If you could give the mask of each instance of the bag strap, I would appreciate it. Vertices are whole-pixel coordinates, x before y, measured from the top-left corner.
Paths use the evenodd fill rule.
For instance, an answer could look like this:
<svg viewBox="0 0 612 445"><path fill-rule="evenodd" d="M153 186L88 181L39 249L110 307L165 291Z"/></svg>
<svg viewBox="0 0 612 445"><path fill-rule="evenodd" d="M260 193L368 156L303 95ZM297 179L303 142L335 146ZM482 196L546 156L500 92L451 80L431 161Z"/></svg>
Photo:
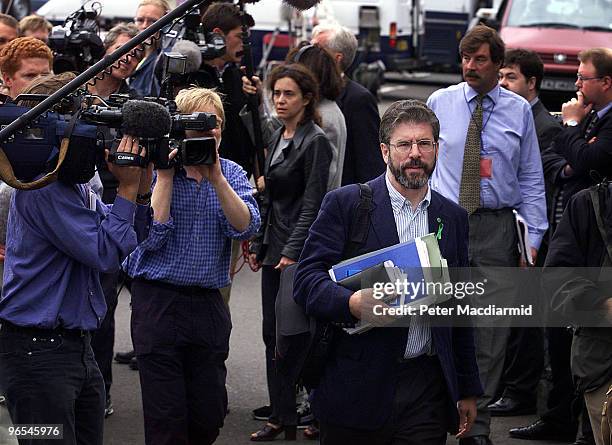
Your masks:
<svg viewBox="0 0 612 445"><path fill-rule="evenodd" d="M60 147L59 155L56 167L44 176L32 182L22 182L16 178L12 167L6 155L0 146L0 178L13 188L23 190L32 190L41 188L57 180L57 174L59 169L64 161L70 142L69 138L63 138Z"/></svg>
<svg viewBox="0 0 612 445"><path fill-rule="evenodd" d="M373 199L371 187L367 184L358 184L360 188L360 200L356 210L354 222L350 227L349 232L349 239L347 247L346 246L344 258L349 258L355 255L356 251L365 243L368 234L370 222L370 213L373 207L372 203Z"/></svg>
<svg viewBox="0 0 612 445"><path fill-rule="evenodd" d="M607 259L608 263L612 264L612 246L608 241L607 231L603 222L601 215L601 205L599 193L600 186L592 187L589 191L591 198L592 203L596 218L597 225L605 247L607 252ZM607 262L604 260L604 264Z"/></svg>

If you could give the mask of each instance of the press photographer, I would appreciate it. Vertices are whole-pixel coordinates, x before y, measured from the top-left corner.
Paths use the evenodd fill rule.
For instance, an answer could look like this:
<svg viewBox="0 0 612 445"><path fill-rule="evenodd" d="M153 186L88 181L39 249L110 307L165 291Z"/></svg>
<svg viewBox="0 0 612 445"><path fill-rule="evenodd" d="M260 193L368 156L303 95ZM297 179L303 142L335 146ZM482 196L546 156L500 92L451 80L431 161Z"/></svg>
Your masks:
<svg viewBox="0 0 612 445"><path fill-rule="evenodd" d="M249 177L253 172L255 150L249 134L240 117L239 113L246 103L246 99L242 90L240 65L243 53L242 27L242 20L239 8L231 3L213 3L206 10L202 18L202 28L208 42L220 36L225 40L225 51L223 55L212 59L203 58L203 62L198 72L189 77L189 83L194 83L198 86L208 88L214 88L222 94L224 111L226 119L222 142L220 148L220 155L237 163L246 171ZM245 17L248 27L254 26L254 19L247 13Z"/></svg>
<svg viewBox="0 0 612 445"><path fill-rule="evenodd" d="M226 375L225 361L228 355L231 324L229 311L218 289L230 284L229 271L232 239L248 239L259 229L260 216L245 172L238 164L217 156L225 115L220 97L213 91L201 88L181 90L175 99L180 113L208 113L216 117L214 125L204 131L184 130L188 141L197 138L207 138L194 143L196 147L212 140L216 148L213 159L201 159L205 164L185 165L186 155L182 157L183 166L158 171L151 198L155 218L149 235L124 263L132 279L132 338L140 371L146 444L213 443L222 427L227 408Z"/></svg>
<svg viewBox="0 0 612 445"><path fill-rule="evenodd" d="M13 424L58 424L63 426L63 443L102 444L105 396L104 383L90 345L91 331L98 329L107 309L99 279L100 272L108 273L119 270L121 262L137 245L137 240L143 239L149 222L149 206L141 200L136 206L137 195L147 193L151 185L152 168L109 166L110 170L119 181L117 197L112 206L107 206L94 196L85 183L91 176L72 183L60 168L59 180L37 190L17 190L11 204L7 235L3 293L0 304L0 385L5 389L8 408ZM122 138L118 148L119 153L146 155L137 139L127 135Z"/></svg>

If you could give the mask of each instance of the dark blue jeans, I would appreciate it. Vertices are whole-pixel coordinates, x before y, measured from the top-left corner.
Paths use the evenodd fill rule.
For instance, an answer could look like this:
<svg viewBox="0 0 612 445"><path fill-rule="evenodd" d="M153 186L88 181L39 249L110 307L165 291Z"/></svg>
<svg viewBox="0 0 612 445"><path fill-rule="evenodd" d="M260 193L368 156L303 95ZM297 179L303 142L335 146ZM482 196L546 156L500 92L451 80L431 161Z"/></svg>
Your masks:
<svg viewBox="0 0 612 445"><path fill-rule="evenodd" d="M90 334L66 333L29 329L8 328L5 323L0 329L0 384L5 390L9 413L14 424L63 424L63 440L30 440L20 441L20 445L27 444L39 445L46 444L55 445L64 444L102 445L105 397L104 382L94 358L90 343Z"/></svg>

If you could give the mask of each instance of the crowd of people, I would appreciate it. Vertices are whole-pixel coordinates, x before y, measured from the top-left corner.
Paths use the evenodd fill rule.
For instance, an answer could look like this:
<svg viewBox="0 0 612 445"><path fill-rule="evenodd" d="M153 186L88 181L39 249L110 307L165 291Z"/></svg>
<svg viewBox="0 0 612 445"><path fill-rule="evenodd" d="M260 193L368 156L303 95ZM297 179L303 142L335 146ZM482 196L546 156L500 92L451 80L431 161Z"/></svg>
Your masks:
<svg viewBox="0 0 612 445"><path fill-rule="evenodd" d="M295 440L298 425L308 424L303 436L326 445L365 444L445 444L449 433L462 445L491 445L491 417L536 414L538 384L549 366L552 383L544 411L534 423L508 431L516 439L555 440L577 445L610 444L609 417L601 413L612 386L612 297L607 293L605 269L612 264L612 200L606 180L612 173L612 48L590 48L580 53L575 97L554 118L538 97L544 74L542 59L531 50L506 48L497 31L479 24L464 34L459 47L464 82L434 92L426 102L409 99L396 101L380 117L375 96L348 76L359 46L351 30L331 21L315 26L311 40L296 46L262 78L246 75L242 65L244 30L256 24L232 2L219 1L200 10L204 31L224 37L226 51L176 80L173 99L178 113L208 113L217 125L205 131L186 130L184 137L212 139L216 156L211 164L154 166L153 162L124 166L107 161L109 149L144 160L147 146L135 135L125 134L117 141L109 128L99 127L106 151L98 153L95 172L81 179L59 173L55 182L35 190L17 190L0 183L0 254L3 276L0 303L0 398L15 425L62 424L65 444L103 444L104 418L115 413L111 397L115 314L120 283L130 289L132 351L117 353L115 359L139 370L146 444L214 444L228 411L225 363L229 355L231 274L242 253L261 278L262 332L269 404L253 410L253 416L267 422L250 436L250 441ZM425 317L413 317L405 328L376 328L354 336L341 329L367 318L368 289L353 291L335 282L327 271L343 260L433 233L450 268L469 268L488 283L486 300L521 292L544 292L538 281L519 285L509 276L491 273L492 268L592 268L596 276L567 281L552 294L550 305L570 311L593 311L608 320L608 325L559 327L437 326ZM47 43L51 25L43 17L29 16L19 21L0 13L0 67L4 107L36 104L20 94L51 94L75 78L75 73L53 73L54 55ZM165 94L162 62L167 40L158 36L83 86L85 91L102 102L117 93L139 98ZM303 354L293 357L280 348L276 305L289 280L289 293L303 313L334 332L319 380L302 388L300 376ZM172 10L166 0L141 0L132 23L118 23L104 36L104 55L109 55ZM514 211L525 217L531 255L521 255ZM299 392L306 392L312 412L308 417L296 409ZM256 126L260 127L266 162L258 164ZM302 353L313 347L302 334L298 343Z"/></svg>

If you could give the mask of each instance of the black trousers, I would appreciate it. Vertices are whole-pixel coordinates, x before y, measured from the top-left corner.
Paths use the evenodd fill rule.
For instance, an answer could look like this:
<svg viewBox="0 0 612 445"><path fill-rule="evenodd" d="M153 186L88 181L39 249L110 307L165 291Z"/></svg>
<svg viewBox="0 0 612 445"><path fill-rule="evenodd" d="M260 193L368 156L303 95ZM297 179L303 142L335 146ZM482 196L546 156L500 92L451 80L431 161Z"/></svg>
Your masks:
<svg viewBox="0 0 612 445"><path fill-rule="evenodd" d="M507 347L502 381L504 387L503 396L518 400L524 403L536 403L537 387L544 369L544 329L540 327L511 327Z"/></svg>
<svg viewBox="0 0 612 445"><path fill-rule="evenodd" d="M326 445L444 445L449 427L449 399L445 380L437 357L421 356L402 364L390 418L380 430L369 431L338 426L320 421L320 444Z"/></svg>
<svg viewBox="0 0 612 445"><path fill-rule="evenodd" d="M560 327L546 328L546 332L548 344L548 349L552 374L552 386L548 396L547 405L548 410L540 417L545 421L560 428L566 428L571 427L576 429L578 424L578 417L580 410L573 409L572 405L576 396L571 371L570 363L572 336L572 332L568 329Z"/></svg>
<svg viewBox="0 0 612 445"><path fill-rule="evenodd" d="M268 389L272 411L270 422L285 425L296 425L297 421L295 389L295 382L296 376L282 371L279 367L276 360L276 327L275 304L280 284L281 271L274 270L274 266L262 266L262 299L263 321L262 330L265 347L266 363L266 370Z"/></svg>
<svg viewBox="0 0 612 445"><path fill-rule="evenodd" d="M212 290L199 288L175 286L157 282L135 279L132 285L132 316L131 323L133 343L138 361L143 403L146 445L192 445L212 444L217 437L227 411L226 372L225 361L228 357L231 323L229 311L217 289Z"/></svg>
<svg viewBox="0 0 612 445"><path fill-rule="evenodd" d="M101 274L100 279L107 307L107 311L104 319L99 329L92 332L91 345L101 373L103 377L107 397L109 396L112 383L112 367L113 353L115 338L115 313L118 302L118 298L117 289L119 277L119 273Z"/></svg>
<svg viewBox="0 0 612 445"><path fill-rule="evenodd" d="M0 381L5 389L8 410L13 424L63 424L63 440L51 439L20 440L20 445L77 445L102 445L105 396L103 380L91 349L89 333L74 333L14 327L10 327L5 324L0 329Z"/></svg>

